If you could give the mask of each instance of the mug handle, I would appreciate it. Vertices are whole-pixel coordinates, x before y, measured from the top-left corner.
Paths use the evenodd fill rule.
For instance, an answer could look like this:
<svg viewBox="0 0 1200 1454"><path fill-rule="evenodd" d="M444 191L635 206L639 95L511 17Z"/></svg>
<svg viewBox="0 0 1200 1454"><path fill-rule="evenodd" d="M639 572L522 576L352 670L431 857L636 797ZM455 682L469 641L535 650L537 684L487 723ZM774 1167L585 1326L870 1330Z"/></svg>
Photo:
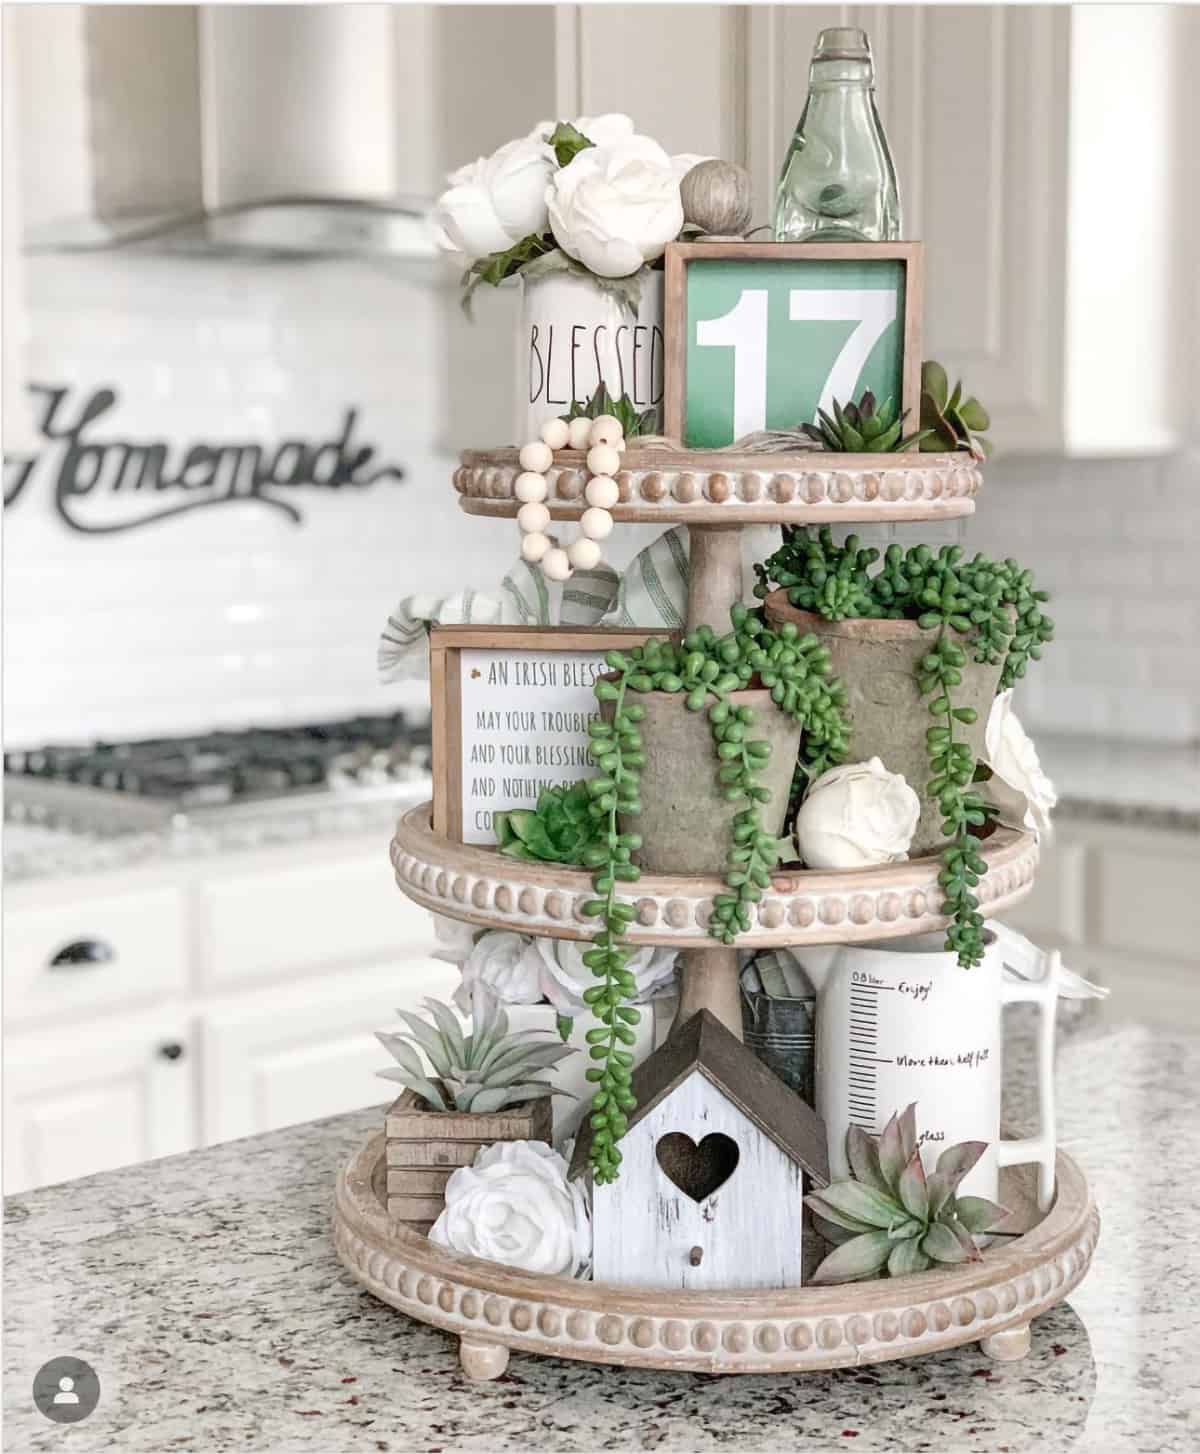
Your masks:
<svg viewBox="0 0 1200 1454"><path fill-rule="evenodd" d="M1001 1005L1030 1001L1040 1007L1037 1056L1038 1098L1038 1132L1034 1136L1017 1139L1001 1139L997 1145L997 1163L1000 1167L1036 1162L1038 1166L1037 1192L1039 1207L1044 1214L1049 1209L1055 1191L1056 1113L1054 1082L1054 1054L1057 1007L1063 968L1059 951L1044 952L1018 932L996 921L985 926L994 934L1002 962Z"/></svg>

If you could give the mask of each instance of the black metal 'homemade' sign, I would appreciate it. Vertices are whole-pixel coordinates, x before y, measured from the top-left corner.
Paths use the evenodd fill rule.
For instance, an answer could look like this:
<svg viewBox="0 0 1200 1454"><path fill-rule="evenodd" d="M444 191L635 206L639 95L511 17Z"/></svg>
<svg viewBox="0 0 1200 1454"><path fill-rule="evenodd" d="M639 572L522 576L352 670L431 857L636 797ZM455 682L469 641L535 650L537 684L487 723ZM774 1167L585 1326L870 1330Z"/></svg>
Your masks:
<svg viewBox="0 0 1200 1454"><path fill-rule="evenodd" d="M189 512L237 502L253 502L280 511L296 525L303 519L290 493L301 488L325 490L368 487L383 481L402 481L405 471L397 465L375 463L377 448L354 441L358 410L347 407L337 436L330 439L286 439L273 446L247 441L174 445L164 440L95 439L93 428L118 402L112 388L98 388L76 408L68 388L31 384L31 392L45 403L38 428L47 446L35 454L4 456L4 504L12 505L27 495L36 477L52 488L54 507L66 525L85 534L110 534L147 525Z"/></svg>

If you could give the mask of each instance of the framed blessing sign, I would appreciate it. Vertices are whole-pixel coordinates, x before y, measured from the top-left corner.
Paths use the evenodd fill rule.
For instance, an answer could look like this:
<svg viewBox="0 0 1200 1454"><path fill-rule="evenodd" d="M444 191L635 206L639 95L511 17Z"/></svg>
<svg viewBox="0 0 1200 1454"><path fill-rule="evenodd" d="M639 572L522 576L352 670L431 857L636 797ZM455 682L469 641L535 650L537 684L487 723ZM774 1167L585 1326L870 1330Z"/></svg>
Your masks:
<svg viewBox="0 0 1200 1454"><path fill-rule="evenodd" d="M869 388L881 402L892 396L908 414L907 430L919 427L923 250L921 243L764 243L732 242L672 243L666 250L665 332L666 336L665 433L693 449L720 448L756 431L793 429L817 419L817 411L856 400Z"/></svg>
<svg viewBox="0 0 1200 1454"><path fill-rule="evenodd" d="M616 628L592 629L461 625L430 628L434 831L462 844L495 844L494 812L511 808L533 808L542 789L596 775L588 750L588 722L600 713L593 689L594 678L606 671L605 653L672 635L669 629Z"/></svg>

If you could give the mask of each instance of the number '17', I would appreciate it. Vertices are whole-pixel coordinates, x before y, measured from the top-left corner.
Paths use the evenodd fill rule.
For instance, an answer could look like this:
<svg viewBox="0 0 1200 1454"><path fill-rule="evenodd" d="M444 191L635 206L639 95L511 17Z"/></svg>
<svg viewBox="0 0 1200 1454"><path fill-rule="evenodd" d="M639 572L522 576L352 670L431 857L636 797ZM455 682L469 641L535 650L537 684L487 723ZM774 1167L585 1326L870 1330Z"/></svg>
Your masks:
<svg viewBox="0 0 1200 1454"><path fill-rule="evenodd" d="M793 289L789 291L789 320L793 322L851 321L857 324L832 362L816 407L831 413L834 400L845 403L854 397L859 376L877 342L897 315L897 292L893 290L815 290ZM734 348L734 439L766 428L768 355L768 289L743 289L735 306L721 317L698 322L696 337L698 346Z"/></svg>

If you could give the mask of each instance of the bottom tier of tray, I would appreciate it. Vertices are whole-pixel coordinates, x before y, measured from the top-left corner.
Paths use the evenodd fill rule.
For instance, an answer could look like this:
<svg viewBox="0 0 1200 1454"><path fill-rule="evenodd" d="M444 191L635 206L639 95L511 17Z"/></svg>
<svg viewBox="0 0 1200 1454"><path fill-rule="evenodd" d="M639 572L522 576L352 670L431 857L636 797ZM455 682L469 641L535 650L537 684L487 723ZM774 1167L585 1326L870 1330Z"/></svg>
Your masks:
<svg viewBox="0 0 1200 1454"><path fill-rule="evenodd" d="M338 1176L334 1220L337 1253L351 1274L372 1294L406 1314L459 1336L463 1368L473 1378L495 1378L505 1371L510 1349L600 1363L725 1373L815 1370L917 1356L977 1340L994 1359L1017 1359L1028 1351L1030 1320L1067 1296L1088 1270L1099 1232L1099 1216L1082 1173L1068 1155L1058 1152L1056 1199L1046 1215L1037 1214L1031 1170L1011 1167L1002 1173L1001 1199L1027 1232L988 1249L982 1262L967 1267L834 1287L724 1292L655 1291L531 1274L453 1253L387 1218L383 1135L367 1141Z"/></svg>

